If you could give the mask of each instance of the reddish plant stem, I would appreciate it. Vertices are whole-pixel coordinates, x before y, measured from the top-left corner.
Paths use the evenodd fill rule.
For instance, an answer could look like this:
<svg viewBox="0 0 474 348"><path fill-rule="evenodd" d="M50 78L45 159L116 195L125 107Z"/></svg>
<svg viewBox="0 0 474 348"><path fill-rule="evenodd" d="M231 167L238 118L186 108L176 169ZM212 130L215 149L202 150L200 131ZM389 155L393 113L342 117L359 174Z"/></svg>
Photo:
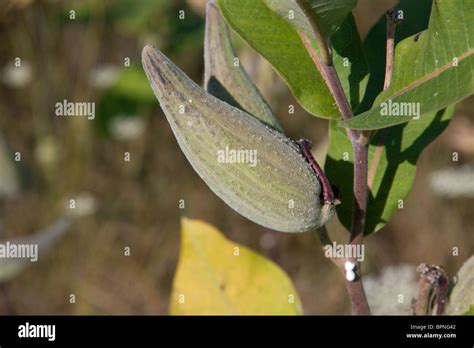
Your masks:
<svg viewBox="0 0 474 348"><path fill-rule="evenodd" d="M352 219L351 233L350 242L353 244L360 244L362 241L366 218L367 194L367 180L368 168L367 164L368 152L368 146L361 143L353 144L354 148L354 203Z"/></svg>
<svg viewBox="0 0 474 348"><path fill-rule="evenodd" d="M334 192L332 186L324 172L312 155L311 150L311 142L306 139L301 139L297 141L297 142L303 155L318 178L322 187L323 201L324 204L338 204L339 200L335 198Z"/></svg>
<svg viewBox="0 0 474 348"><path fill-rule="evenodd" d="M391 83L393 69L394 55L394 45L396 24L394 18L396 12L393 10L387 12L386 16L387 20L387 29L386 52L386 65L384 83L384 90L388 89Z"/></svg>
<svg viewBox="0 0 474 348"><path fill-rule="evenodd" d="M399 13L393 9L386 12L387 27L386 50L386 65L385 70L384 85L383 89L386 90L390 87L392 79L394 61L395 41L396 26L398 22L397 17ZM371 189L373 182L377 166L384 147L384 145L390 131L390 128L386 128L381 130L373 130L368 133L368 137L369 139L373 137L375 133L380 132L381 134L381 141L377 144L370 171L368 177L368 188Z"/></svg>
<svg viewBox="0 0 474 348"><path fill-rule="evenodd" d="M350 130L349 132L354 151L354 173L352 225L349 243L352 245L362 245L365 225L365 220L367 200L367 174L368 152L368 141L364 133L356 130ZM356 260L350 260L357 265L356 269L358 276L355 281L346 281L346 287L351 301L352 311L353 315L370 315L370 311L361 279L361 264ZM352 112L344 93L334 66L326 66L319 62L323 76L335 99L342 116L346 119L352 117Z"/></svg>
<svg viewBox="0 0 474 348"><path fill-rule="evenodd" d="M349 130L350 136L354 151L354 175L352 223L349 242L352 245L362 245L365 226L366 209L368 193L367 180L368 154L368 139L365 132L354 130ZM305 0L297 1L302 7L312 26L320 53L323 53L320 60L313 48L309 39L303 33L299 33L300 36L311 57L332 94L342 117L346 119L353 117L352 109L348 101L336 70L333 64L331 54L328 43L321 38L321 33L317 24L317 20L305 6ZM352 259L351 262L356 265L356 270L357 278L352 281L346 281L346 285L352 306L352 313L356 315L369 315L370 311L361 279L361 265L356 259Z"/></svg>
<svg viewBox="0 0 474 348"><path fill-rule="evenodd" d="M351 108L348 102L338 75L337 72L332 64L332 58L329 65L324 64L319 58L313 48L310 41L304 33L299 32L299 35L304 45L308 51L312 59L321 75L325 81L333 96L335 100L337 106L341 114L344 119L348 119L353 116Z"/></svg>
<svg viewBox="0 0 474 348"><path fill-rule="evenodd" d="M418 266L417 270L420 275L418 297L412 308L412 314L417 315L432 315L435 308L436 310L436 315L440 315L444 314L445 308L447 301L448 284L449 284L448 276L443 268L437 265L423 263Z"/></svg>
<svg viewBox="0 0 474 348"><path fill-rule="evenodd" d="M368 196L367 180L368 166L368 144L364 141L353 141L354 155L354 178L353 191L354 197L353 201L352 218L350 240L350 245L362 245L365 227L367 202ZM351 299L353 314L362 315L366 315L370 314L370 310L366 298L360 275L360 263L356 260L352 260L353 264L357 264L359 275L355 281L346 283Z"/></svg>

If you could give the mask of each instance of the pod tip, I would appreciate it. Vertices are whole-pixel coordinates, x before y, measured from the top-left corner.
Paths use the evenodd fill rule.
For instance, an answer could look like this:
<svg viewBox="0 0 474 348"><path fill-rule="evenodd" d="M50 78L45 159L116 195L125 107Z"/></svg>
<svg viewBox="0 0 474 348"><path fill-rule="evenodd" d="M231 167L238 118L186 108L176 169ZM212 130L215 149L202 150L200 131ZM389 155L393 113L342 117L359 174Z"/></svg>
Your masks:
<svg viewBox="0 0 474 348"><path fill-rule="evenodd" d="M150 44L146 44L142 50L142 58L148 57L153 54L156 50L154 46Z"/></svg>

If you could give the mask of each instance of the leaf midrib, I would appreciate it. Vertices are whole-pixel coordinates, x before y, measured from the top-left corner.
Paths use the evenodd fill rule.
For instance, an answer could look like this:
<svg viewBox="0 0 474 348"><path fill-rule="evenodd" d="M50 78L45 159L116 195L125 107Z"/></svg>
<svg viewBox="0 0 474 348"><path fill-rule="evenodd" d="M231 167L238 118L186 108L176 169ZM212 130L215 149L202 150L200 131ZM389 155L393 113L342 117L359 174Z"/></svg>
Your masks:
<svg viewBox="0 0 474 348"><path fill-rule="evenodd" d="M451 61L447 63L428 74L423 76L404 87L388 97L385 101L391 99L396 98L409 91L433 79L451 67L455 67ZM462 54L458 58L458 65L462 61L474 54L474 48L472 48Z"/></svg>

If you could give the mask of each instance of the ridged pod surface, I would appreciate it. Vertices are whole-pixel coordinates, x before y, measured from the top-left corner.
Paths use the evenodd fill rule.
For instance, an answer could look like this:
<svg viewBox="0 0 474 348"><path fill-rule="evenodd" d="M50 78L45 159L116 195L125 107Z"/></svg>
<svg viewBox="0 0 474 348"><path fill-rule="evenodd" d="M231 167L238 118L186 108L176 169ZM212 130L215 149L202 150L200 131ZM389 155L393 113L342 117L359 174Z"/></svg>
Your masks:
<svg viewBox="0 0 474 348"><path fill-rule="evenodd" d="M153 90L184 154L195 170L211 189L216 194L233 209L250 220L268 228L284 232L305 232L324 225L334 214L335 210L332 204L323 205L321 199L321 184L301 154L297 145L279 132L269 127L254 117L212 96L196 84L161 52L151 46L145 46L142 52L142 63ZM255 151L256 159L255 164L232 161L218 161L219 154L228 150Z"/></svg>

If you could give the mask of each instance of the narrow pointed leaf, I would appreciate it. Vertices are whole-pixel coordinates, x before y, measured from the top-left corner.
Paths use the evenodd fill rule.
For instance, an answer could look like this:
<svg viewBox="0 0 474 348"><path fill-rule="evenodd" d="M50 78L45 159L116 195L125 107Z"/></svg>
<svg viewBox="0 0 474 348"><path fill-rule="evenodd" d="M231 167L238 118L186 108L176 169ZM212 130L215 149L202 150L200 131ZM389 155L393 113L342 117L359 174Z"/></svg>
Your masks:
<svg viewBox="0 0 474 348"><path fill-rule="evenodd" d="M474 93L474 81L473 77L474 65L474 0L434 0L432 7L428 30L422 32L407 38L398 44L396 48L392 81L390 88L380 94L376 99L373 108L349 120L341 121L340 126L356 129L379 129L407 122L418 122L418 116L434 112L459 101ZM400 107L405 107L404 113ZM403 116L398 116L401 111ZM416 111L419 106L419 112Z"/></svg>
<svg viewBox="0 0 474 348"><path fill-rule="evenodd" d="M170 309L170 313L174 315L296 315L301 314L301 303L289 277L274 263L243 246L226 239L219 230L205 222L183 218L182 225L180 258L174 280Z"/></svg>
<svg viewBox="0 0 474 348"><path fill-rule="evenodd" d="M228 26L222 17L215 1L209 1L206 10L206 25L204 51L205 64L204 87L209 93L226 102L254 116L271 127L281 131L282 129L267 103L265 101L257 88L253 83L240 63L235 53L232 45Z"/></svg>
<svg viewBox="0 0 474 348"><path fill-rule="evenodd" d="M195 170L211 189L232 208L242 215L255 222L269 228L285 232L304 232L325 224L334 214L334 206L330 204L323 204L320 198L321 188L319 181L301 154L296 144L279 132L267 126L254 117L212 96L198 86L165 56L150 46L146 46L142 53L142 61L144 69L177 140L184 154ZM237 150L241 151L241 161L237 157Z"/></svg>

